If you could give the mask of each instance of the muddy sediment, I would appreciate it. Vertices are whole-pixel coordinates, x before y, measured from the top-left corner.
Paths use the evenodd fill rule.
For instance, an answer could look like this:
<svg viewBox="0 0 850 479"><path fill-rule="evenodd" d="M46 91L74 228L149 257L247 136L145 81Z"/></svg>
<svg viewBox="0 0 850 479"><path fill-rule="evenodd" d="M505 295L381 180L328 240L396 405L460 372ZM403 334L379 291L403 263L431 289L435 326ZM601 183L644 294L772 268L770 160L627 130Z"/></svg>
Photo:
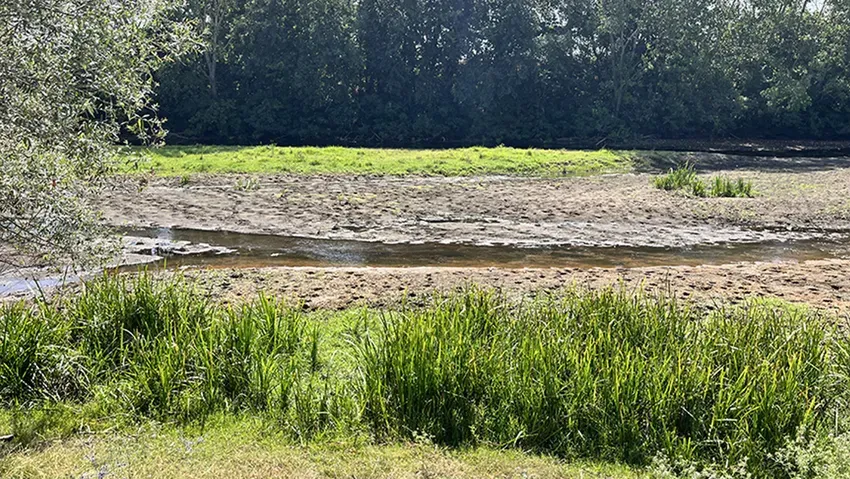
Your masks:
<svg viewBox="0 0 850 479"><path fill-rule="evenodd" d="M749 199L697 198L652 187L653 172L571 178L476 177L472 178L254 175L249 189L239 175L192 176L187 183L175 178L153 178L146 188L139 190L134 177L99 199L108 221L120 227L171 227L331 239L405 243L439 243L529 246L553 245L687 248L710 244L795 240L850 230L850 159L750 158L705 155L695 158L703 173L752 180L757 196ZM184 272L193 283L219 301L238 301L260 292L304 302L308 308L343 308L358 304L382 305L473 284L524 294L555 290L571 285L598 287L616 284L665 291L701 302L724 301L738 302L752 296L776 297L845 313L850 304L850 259L771 263L747 262L724 265L614 268L466 268L261 267L207 270L189 269Z"/></svg>
<svg viewBox="0 0 850 479"><path fill-rule="evenodd" d="M523 295L555 291L573 286L592 288L616 287L641 288L654 293L672 294L679 298L705 304L739 303L753 297L772 297L809 305L832 312L847 313L850 309L850 260L825 260L796 263L739 263L729 265L602 269L545 268L541 269L461 268L425 267L419 268L263 268L204 270L187 270L179 273L171 272L165 274L181 274L200 291L217 302L234 303L253 298L260 293L302 303L309 309L325 308L342 309L360 305L389 306L422 300L434 292L449 292L471 286L499 289L509 294Z"/></svg>
<svg viewBox="0 0 850 479"><path fill-rule="evenodd" d="M92 267L86 270L82 270L68 266L29 265L0 270L0 301L9 301L48 293L53 289L71 285L80 281L90 279L100 274L104 269L109 270L124 268L136 270L147 265L161 264L165 256L174 257L186 257L224 255L235 253L235 250L224 247L186 241L174 241L169 239L129 236L121 237L119 251L113 261L108 261L101 267Z"/></svg>
<svg viewBox="0 0 850 479"><path fill-rule="evenodd" d="M247 192L236 188L237 176L198 176L182 187L177 179L156 179L146 189L120 188L110 192L99 201L109 221L119 226L191 228L320 238L394 242L433 242L522 245L566 244L592 246L640 246L671 247L728 242L755 242L810 235L825 231L850 231L850 169L806 170L801 172L736 170L722 170L712 174L751 179L758 196L748 199L700 198L654 189L651 174L633 174L557 179L490 177L466 178L419 177L362 177L340 176L318 177L276 176L257 177L257 188Z"/></svg>

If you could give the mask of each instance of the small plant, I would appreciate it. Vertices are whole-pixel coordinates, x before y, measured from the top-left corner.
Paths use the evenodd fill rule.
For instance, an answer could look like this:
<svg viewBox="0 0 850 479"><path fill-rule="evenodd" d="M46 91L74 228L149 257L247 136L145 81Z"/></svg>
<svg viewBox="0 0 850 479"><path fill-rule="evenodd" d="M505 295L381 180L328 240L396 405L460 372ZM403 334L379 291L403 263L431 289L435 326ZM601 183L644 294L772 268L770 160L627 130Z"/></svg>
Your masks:
<svg viewBox="0 0 850 479"><path fill-rule="evenodd" d="M749 198L753 196L752 181L746 181L740 178L735 180L720 176L713 177L709 183L710 188L698 177L692 164L686 163L668 171L666 175L654 178L654 184L656 188L668 191L683 190L687 191L692 195L698 197Z"/></svg>
<svg viewBox="0 0 850 479"><path fill-rule="evenodd" d="M179 186L183 187L187 186L190 182L190 176L186 174L185 174L180 177L179 182Z"/></svg>
<svg viewBox="0 0 850 479"><path fill-rule="evenodd" d="M707 196L706 187L704 182L699 179L695 179L690 185L691 195L698 197L703 197Z"/></svg>
<svg viewBox="0 0 850 479"><path fill-rule="evenodd" d="M745 181L742 179L732 180L727 177L713 177L711 191L711 197L725 197L729 198L748 197L753 197L751 181Z"/></svg>
<svg viewBox="0 0 850 479"><path fill-rule="evenodd" d="M249 177L244 179L240 177L236 182L234 188L239 191L254 191L259 189L259 184L255 177Z"/></svg>
<svg viewBox="0 0 850 479"><path fill-rule="evenodd" d="M670 170L666 175L655 178L654 183L656 188L670 191L683 189L690 186L698 180L694 166L688 162Z"/></svg>

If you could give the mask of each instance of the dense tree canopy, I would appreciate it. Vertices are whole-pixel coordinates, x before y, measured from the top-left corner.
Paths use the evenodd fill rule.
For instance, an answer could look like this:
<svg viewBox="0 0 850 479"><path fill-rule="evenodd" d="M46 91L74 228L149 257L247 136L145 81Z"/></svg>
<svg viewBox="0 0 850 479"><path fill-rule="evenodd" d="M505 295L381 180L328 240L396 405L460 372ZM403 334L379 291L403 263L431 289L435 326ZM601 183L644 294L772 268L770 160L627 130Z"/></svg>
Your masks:
<svg viewBox="0 0 850 479"><path fill-rule="evenodd" d="M148 141L160 132L151 97L154 86L153 73L187 44L188 33L181 23L170 21L170 3L163 0L27 0L0 2L0 193L0 246L17 248L23 255L3 255L0 263L38 256L61 260L79 260L92 257L93 250L103 242L90 241L97 236L98 219L86 203L86 198L104 183L118 156L116 144L129 133Z"/></svg>
<svg viewBox="0 0 850 479"><path fill-rule="evenodd" d="M461 142L535 143L568 138L710 138L736 136L771 138L850 139L850 2L843 0L194 0L182 14L196 20L208 49L195 58L161 72L160 100L176 139L215 142L430 144Z"/></svg>

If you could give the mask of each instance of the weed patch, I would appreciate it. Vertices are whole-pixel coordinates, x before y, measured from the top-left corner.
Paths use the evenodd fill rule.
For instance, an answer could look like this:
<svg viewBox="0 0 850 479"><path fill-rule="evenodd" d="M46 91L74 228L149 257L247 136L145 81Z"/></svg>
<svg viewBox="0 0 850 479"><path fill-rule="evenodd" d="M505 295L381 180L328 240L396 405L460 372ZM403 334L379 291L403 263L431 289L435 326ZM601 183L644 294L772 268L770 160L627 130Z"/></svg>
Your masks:
<svg viewBox="0 0 850 479"><path fill-rule="evenodd" d="M656 188L668 191L683 190L696 197L750 198L754 196L752 182L739 178L734 180L720 176L713 177L707 185L698 177L693 164L687 163L671 170L667 174L654 178L653 183Z"/></svg>

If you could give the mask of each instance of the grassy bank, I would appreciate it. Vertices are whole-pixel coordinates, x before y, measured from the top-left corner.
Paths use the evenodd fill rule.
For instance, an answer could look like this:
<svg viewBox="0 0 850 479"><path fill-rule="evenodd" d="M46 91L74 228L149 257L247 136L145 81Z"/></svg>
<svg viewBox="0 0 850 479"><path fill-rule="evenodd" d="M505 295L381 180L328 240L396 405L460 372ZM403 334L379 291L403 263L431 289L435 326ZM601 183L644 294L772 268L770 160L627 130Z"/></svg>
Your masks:
<svg viewBox="0 0 850 479"><path fill-rule="evenodd" d="M399 311L304 312L263 298L240 307L223 309L198 296L182 283L160 283L144 276L131 284L109 278L89 285L82 294L62 304L32 308L20 305L3 309L0 330L0 393L7 430L15 434L19 448L37 442L38 437L74 437L78 430L128 429L153 422L201 428L218 418L252 418L281 438L281 444L395 444L412 441L460 450L471 446L530 451L559 457L647 466L660 455L688 464L742 464L759 477L783 477L790 473L778 456L798 436L805 443L841 431L847 407L850 342L830 320L784 304L757 302L743 308L706 313L665 299L610 290L594 292L572 291L519 304L487 291L471 291L437 300L430 306ZM2 462L8 469L45 451L41 449Z"/></svg>
<svg viewBox="0 0 850 479"><path fill-rule="evenodd" d="M456 176L494 174L544 176L580 175L629 171L634 166L631 156L628 152L554 150L499 148L474 148L435 150L375 149L332 147L280 147L170 146L147 151L151 161L143 163L140 170L166 176L179 176L198 173L252 173L335 174L418 175ZM140 169L129 168L127 172L134 173Z"/></svg>
<svg viewBox="0 0 850 479"><path fill-rule="evenodd" d="M0 458L0 474L4 479L105 477L160 478L178 479L261 478L349 478L368 479L391 478L457 478L461 479L510 478L640 479L648 475L625 466L562 461L556 458L488 448L450 450L426 443L372 445L348 441L301 445L294 444L276 425L248 419L220 418L209 422L203 427L187 427L181 428L146 425L129 433L107 433L71 439Z"/></svg>

